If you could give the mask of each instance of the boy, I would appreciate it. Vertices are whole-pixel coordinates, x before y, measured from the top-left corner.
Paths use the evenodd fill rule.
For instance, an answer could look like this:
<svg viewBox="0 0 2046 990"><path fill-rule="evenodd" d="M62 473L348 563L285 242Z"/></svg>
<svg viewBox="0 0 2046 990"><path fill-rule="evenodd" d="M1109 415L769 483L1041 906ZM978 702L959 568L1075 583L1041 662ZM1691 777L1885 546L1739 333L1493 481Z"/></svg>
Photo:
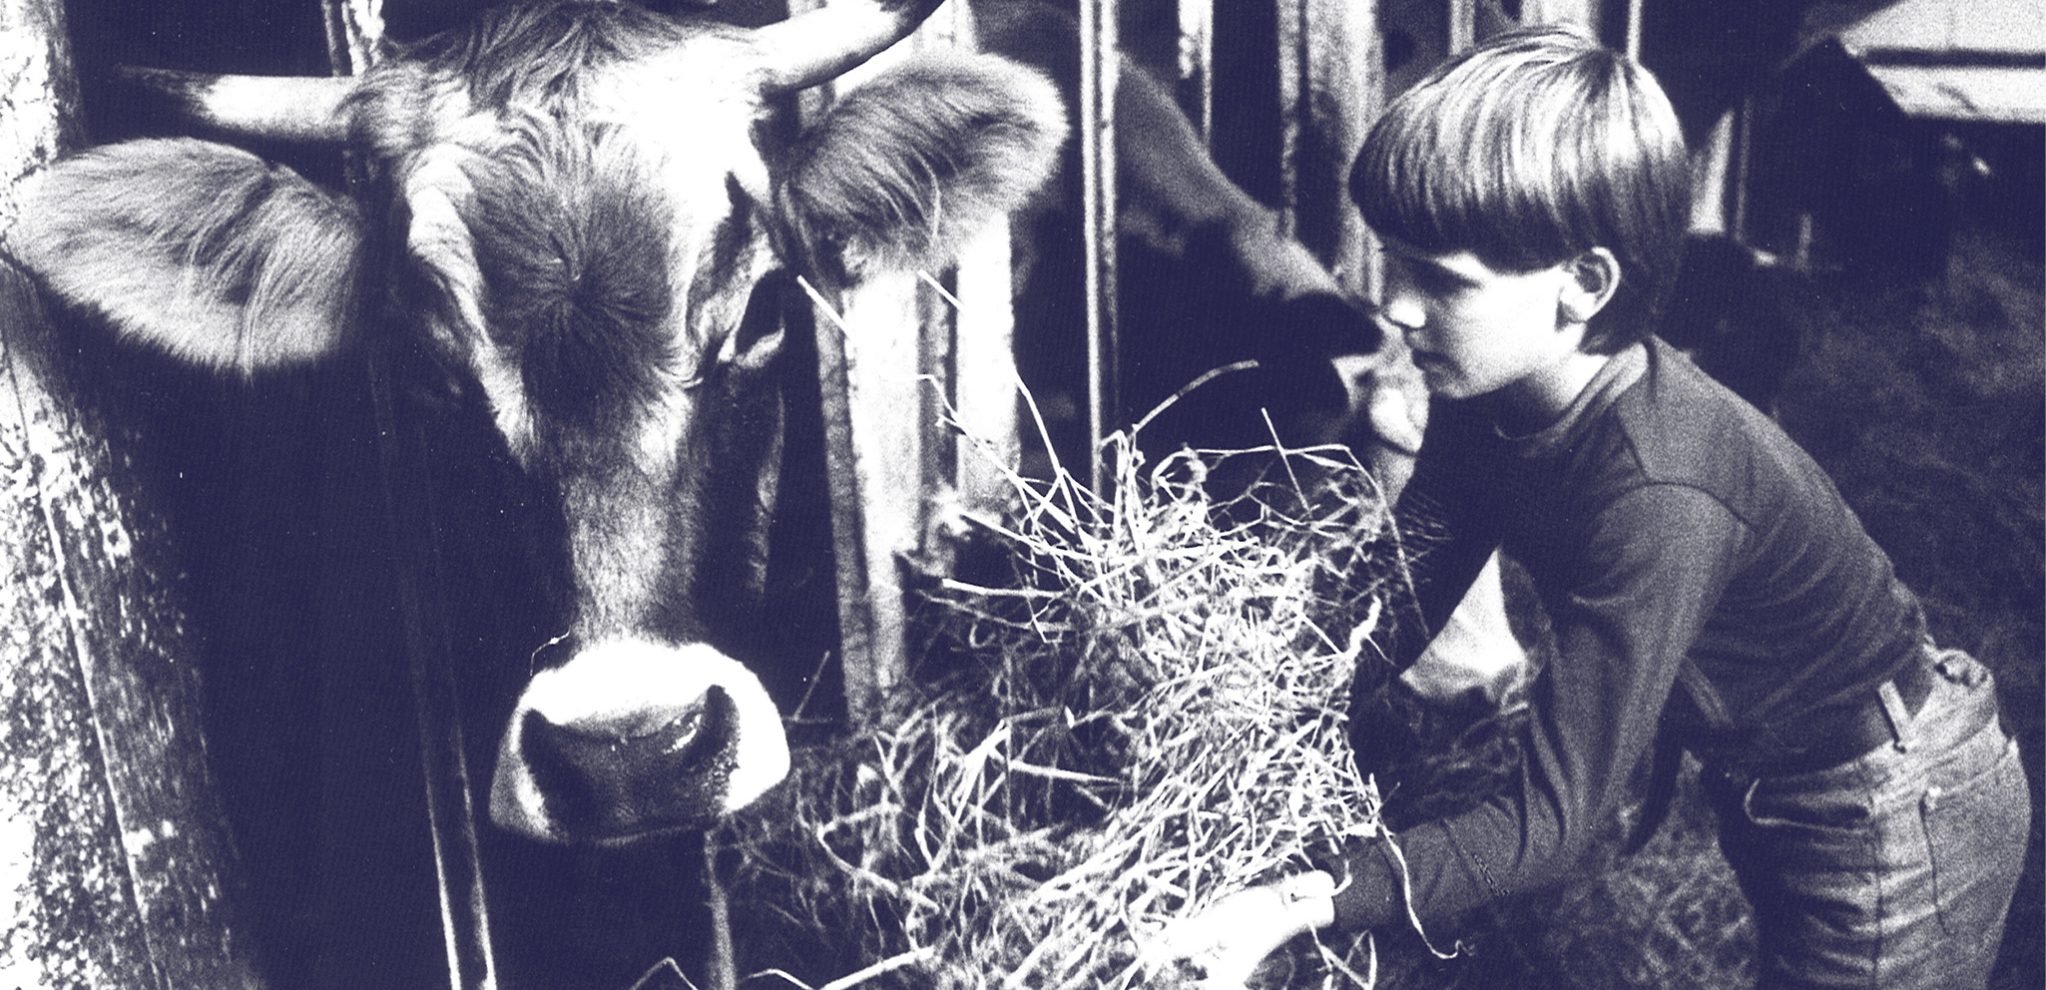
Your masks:
<svg viewBox="0 0 2046 990"><path fill-rule="evenodd" d="M1291 935L1326 926L1354 932L1418 916L1424 923L1560 879L1626 799L1633 770L1652 752L1668 774L1681 746L1702 760L1724 851L1757 915L1762 987L1965 988L1985 985L2025 851L2030 805L2015 746L2000 726L1989 673L1965 654L1931 647L1920 607L1817 466L1771 423L1651 334L1659 298L1675 269L1687 212L1688 169L1677 122L1657 83L1639 66L1565 30L1539 29L1505 35L1448 63L1391 105L1354 165L1350 190L1390 254L1382 319L1406 337L1434 400L1422 453L1398 511L1445 524L1448 537L1417 561L1419 606L1390 644L1395 661L1412 662L1497 546L1525 565L1553 622L1559 652L1534 685L1522 773L1505 792L1467 813L1404 831L1395 856L1383 843L1347 850L1333 866L1237 894L1165 934L1166 955L1202 965L1215 985L1230 985Z"/></svg>

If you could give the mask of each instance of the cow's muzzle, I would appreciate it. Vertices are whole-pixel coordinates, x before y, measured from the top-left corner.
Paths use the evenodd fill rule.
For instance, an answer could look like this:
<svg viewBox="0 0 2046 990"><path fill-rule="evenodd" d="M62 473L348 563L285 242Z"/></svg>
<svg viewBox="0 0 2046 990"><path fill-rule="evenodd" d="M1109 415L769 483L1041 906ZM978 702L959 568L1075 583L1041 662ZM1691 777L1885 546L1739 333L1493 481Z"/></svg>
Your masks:
<svg viewBox="0 0 2046 990"><path fill-rule="evenodd" d="M614 639L586 648L561 667L538 673L527 687L504 738L493 783L490 812L497 824L539 840L613 845L673 830L701 827L752 802L786 775L790 760L777 710L758 680L740 664L704 644L669 646L636 639Z"/></svg>

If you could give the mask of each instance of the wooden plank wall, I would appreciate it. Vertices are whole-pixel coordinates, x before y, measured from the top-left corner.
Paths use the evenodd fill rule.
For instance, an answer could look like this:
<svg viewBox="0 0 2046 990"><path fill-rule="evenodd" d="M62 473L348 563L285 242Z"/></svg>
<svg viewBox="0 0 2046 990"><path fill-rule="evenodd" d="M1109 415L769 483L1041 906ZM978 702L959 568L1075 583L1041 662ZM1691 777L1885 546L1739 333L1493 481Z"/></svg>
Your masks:
<svg viewBox="0 0 2046 990"><path fill-rule="evenodd" d="M949 542L933 533L959 504L986 505L1008 488L1004 476L1018 460L1008 227L999 223L968 245L954 270L880 278L840 297L817 298L817 335L825 411L846 696L855 723L871 722L896 696L907 666L905 570L946 571ZM836 81L804 111L820 114L831 92L848 91L920 50L974 46L971 15L962 3L941 8L913 37ZM815 0L795 0L791 9L815 7Z"/></svg>
<svg viewBox="0 0 2046 990"><path fill-rule="evenodd" d="M86 390L78 352L60 344L27 279L0 260L0 985L66 990L192 987L254 988L262 985L230 918L238 870L223 808L206 760L194 643L175 593L175 566L162 520L151 511L124 450L132 449L130 432ZM44 0L0 0L0 239L36 171L78 141L77 101L62 5Z"/></svg>

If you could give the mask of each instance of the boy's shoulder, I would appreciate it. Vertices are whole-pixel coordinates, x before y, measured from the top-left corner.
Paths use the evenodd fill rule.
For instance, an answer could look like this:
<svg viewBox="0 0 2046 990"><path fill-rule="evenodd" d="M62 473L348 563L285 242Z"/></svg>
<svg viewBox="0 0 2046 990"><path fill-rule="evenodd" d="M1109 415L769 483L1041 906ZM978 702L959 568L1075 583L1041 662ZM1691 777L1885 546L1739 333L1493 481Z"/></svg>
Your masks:
<svg viewBox="0 0 2046 990"><path fill-rule="evenodd" d="M1640 484L1678 484L1710 492L1732 507L1752 503L1758 495L1774 502L1773 493L1804 490L1815 484L1831 487L1812 460L1773 420L1697 367L1688 357L1657 338L1648 344L1653 355L1648 372L1614 403L1600 439L1590 440L1591 447L1609 446L1605 456L1621 460Z"/></svg>

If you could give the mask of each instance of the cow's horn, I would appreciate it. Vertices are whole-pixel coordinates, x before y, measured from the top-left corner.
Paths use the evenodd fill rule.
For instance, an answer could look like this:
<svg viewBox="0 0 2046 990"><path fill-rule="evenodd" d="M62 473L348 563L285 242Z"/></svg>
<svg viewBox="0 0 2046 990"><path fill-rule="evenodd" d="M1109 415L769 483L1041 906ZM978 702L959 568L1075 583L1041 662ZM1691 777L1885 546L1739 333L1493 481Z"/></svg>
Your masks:
<svg viewBox="0 0 2046 990"><path fill-rule="evenodd" d="M122 79L173 102L173 111L188 119L235 135L312 142L339 142L347 136L347 122L340 108L357 84L355 77L299 77L208 74L151 68L124 67L119 70Z"/></svg>
<svg viewBox="0 0 2046 990"><path fill-rule="evenodd" d="M757 29L756 37L767 61L764 87L771 93L787 92L832 80L910 34L942 0L832 0L828 5Z"/></svg>

